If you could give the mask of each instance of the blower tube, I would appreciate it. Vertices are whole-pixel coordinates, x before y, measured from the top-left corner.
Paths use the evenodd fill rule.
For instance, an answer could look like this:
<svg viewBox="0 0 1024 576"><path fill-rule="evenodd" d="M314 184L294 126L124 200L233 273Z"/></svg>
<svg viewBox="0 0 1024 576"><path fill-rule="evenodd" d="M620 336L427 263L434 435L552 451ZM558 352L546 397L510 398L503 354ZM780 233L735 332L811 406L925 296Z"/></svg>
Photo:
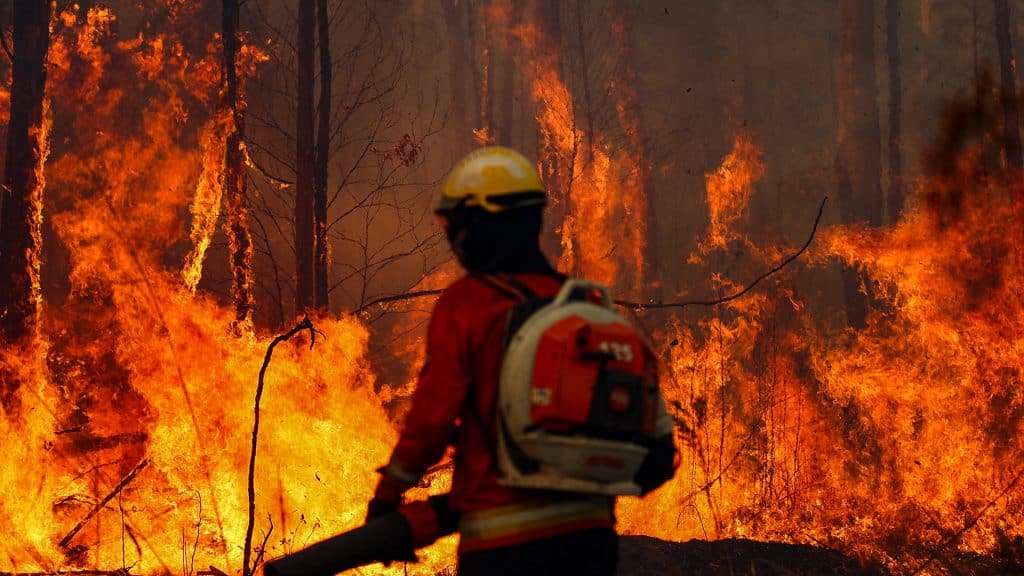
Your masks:
<svg viewBox="0 0 1024 576"><path fill-rule="evenodd" d="M268 562L263 569L265 576L329 576L354 568L377 562L406 561L417 562L414 550L428 545L440 538L454 532L457 527L457 516L450 510L447 494L401 506L398 510L372 519L362 526L327 539L295 553Z"/></svg>

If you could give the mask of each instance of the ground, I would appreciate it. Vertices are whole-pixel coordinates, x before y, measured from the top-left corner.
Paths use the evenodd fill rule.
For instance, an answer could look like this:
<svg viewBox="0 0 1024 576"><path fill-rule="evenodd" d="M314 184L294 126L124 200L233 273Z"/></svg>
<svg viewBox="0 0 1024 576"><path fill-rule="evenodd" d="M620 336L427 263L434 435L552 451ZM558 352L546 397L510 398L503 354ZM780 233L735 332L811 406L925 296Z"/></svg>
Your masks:
<svg viewBox="0 0 1024 576"><path fill-rule="evenodd" d="M645 536L626 536L621 538L619 576L706 576L777 575L781 576L812 575L839 575L858 576L881 575L886 573L877 567L863 567L856 561L830 550L804 545L759 542L747 540L731 539L710 542L697 540L681 543L669 542Z"/></svg>

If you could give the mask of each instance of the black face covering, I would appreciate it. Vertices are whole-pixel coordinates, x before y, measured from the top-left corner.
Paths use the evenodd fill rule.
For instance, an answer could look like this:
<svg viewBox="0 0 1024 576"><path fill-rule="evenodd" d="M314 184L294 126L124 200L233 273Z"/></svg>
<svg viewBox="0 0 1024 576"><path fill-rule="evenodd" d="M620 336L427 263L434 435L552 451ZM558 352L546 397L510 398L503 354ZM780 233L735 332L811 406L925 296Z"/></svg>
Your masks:
<svg viewBox="0 0 1024 576"><path fill-rule="evenodd" d="M448 221L447 237L458 260L469 272L494 273L550 273L554 271L539 247L539 236L542 224L542 206L533 206L511 209L496 213L490 213L478 207L459 206L446 214Z"/></svg>

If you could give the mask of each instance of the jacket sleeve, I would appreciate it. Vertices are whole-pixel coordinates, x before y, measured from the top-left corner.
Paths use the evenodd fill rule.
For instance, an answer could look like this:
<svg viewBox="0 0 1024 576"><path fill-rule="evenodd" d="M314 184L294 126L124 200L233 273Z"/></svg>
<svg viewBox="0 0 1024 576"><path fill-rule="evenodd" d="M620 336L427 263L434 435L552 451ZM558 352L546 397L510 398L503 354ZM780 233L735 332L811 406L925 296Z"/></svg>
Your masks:
<svg viewBox="0 0 1024 576"><path fill-rule="evenodd" d="M674 421L667 411L663 397L659 390L657 402L657 417L653 437L646 445L648 452L636 474L634 480L640 486L642 496L659 487L673 477L679 465L678 453L674 439Z"/></svg>
<svg viewBox="0 0 1024 576"><path fill-rule="evenodd" d="M382 471L391 480L406 488L416 483L429 467L440 460L455 430L456 422L465 401L469 384L468 339L464 328L459 325L452 300L446 292L438 301L429 323L427 338L427 356L412 398L412 405L407 415L400 436L389 463Z"/></svg>

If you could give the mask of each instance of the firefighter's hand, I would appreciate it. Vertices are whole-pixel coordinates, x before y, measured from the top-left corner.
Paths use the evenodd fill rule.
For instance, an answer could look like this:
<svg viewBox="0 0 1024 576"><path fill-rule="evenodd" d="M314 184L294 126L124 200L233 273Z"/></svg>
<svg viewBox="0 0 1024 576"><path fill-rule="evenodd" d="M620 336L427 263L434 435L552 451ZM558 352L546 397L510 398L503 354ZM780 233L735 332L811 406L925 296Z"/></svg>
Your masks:
<svg viewBox="0 0 1024 576"><path fill-rule="evenodd" d="M407 487L398 482L382 470L381 476L372 498L369 503L366 520L368 521L383 515L396 511L402 503L403 495Z"/></svg>
<svg viewBox="0 0 1024 576"><path fill-rule="evenodd" d="M369 501L366 519L367 522L384 515L397 511L400 505L400 501L394 500L395 501L383 500L376 497Z"/></svg>

